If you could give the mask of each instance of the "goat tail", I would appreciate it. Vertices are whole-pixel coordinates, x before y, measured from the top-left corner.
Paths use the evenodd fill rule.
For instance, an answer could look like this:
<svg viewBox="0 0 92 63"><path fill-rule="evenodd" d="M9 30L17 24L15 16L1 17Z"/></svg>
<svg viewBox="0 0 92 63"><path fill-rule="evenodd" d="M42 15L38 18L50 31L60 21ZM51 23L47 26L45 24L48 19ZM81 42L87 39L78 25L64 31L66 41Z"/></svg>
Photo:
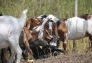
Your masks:
<svg viewBox="0 0 92 63"><path fill-rule="evenodd" d="M28 9L25 9L23 12L23 14L26 14L28 11Z"/></svg>

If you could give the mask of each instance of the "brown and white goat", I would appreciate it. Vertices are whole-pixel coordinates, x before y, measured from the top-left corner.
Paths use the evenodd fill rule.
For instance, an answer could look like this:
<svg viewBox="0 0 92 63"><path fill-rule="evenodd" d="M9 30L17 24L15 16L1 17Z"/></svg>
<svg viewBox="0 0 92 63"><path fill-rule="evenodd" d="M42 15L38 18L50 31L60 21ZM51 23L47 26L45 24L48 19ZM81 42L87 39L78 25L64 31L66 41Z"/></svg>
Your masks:
<svg viewBox="0 0 92 63"><path fill-rule="evenodd" d="M48 29L47 27L43 26L44 27L39 30L39 31L33 29L35 27L37 27L37 26L39 27L42 26L41 24L41 21L39 21L39 19L38 19L37 18L35 19L35 18L31 18L32 19L27 22L27 27L24 27L24 42L28 50L31 54L33 56L32 50L30 49L29 41L34 42L37 41L39 39L38 37L41 29L43 31L43 38L41 39L42 43L44 43L44 45L47 45L49 43L46 41L47 40L51 39L53 37L49 34ZM39 24L40 26L38 26ZM44 25L45 25L45 22ZM31 22L30 22L31 21ZM34 24L33 24L34 23Z"/></svg>
<svg viewBox="0 0 92 63"><path fill-rule="evenodd" d="M64 54L65 53L66 55L68 47L67 46L68 40L75 40L85 37L89 37L89 38L92 42L92 32L91 34L92 30L89 28L92 28L92 16L90 15L91 16L88 15L84 16L84 15L80 17L76 17L70 18L66 20L62 20L57 22L58 27L57 25L58 33L59 36L61 41L63 41Z"/></svg>

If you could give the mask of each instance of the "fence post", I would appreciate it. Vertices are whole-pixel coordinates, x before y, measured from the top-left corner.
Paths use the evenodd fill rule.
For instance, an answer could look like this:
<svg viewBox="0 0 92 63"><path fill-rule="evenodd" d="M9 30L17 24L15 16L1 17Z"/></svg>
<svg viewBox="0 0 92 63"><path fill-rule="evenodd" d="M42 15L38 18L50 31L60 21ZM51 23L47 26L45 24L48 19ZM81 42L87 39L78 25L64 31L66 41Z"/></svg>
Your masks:
<svg viewBox="0 0 92 63"><path fill-rule="evenodd" d="M78 16L78 0L75 0L75 4L74 15L77 16Z"/></svg>
<svg viewBox="0 0 92 63"><path fill-rule="evenodd" d="M78 15L78 0L75 0L75 4L74 15L76 18ZM76 43L74 39L73 41L73 50L75 53L76 49Z"/></svg>

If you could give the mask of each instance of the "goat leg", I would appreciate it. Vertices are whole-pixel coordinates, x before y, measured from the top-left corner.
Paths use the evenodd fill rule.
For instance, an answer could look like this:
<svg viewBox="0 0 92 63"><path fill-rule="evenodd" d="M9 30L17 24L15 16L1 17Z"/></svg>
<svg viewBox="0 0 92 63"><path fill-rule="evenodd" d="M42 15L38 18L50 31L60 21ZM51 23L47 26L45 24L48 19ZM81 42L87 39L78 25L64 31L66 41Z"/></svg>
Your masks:
<svg viewBox="0 0 92 63"><path fill-rule="evenodd" d="M30 54L31 56L32 54L32 59L34 59L32 50L30 48L27 37L25 33L24 34L24 43L27 49Z"/></svg>

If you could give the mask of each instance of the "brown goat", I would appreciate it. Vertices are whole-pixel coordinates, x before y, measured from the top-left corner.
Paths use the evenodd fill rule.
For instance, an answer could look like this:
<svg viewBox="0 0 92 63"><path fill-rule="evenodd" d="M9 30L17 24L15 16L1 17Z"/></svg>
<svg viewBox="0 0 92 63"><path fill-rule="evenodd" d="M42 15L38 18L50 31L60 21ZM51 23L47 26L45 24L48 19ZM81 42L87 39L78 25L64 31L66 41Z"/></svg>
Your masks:
<svg viewBox="0 0 92 63"><path fill-rule="evenodd" d="M26 26L28 27L24 27L24 42L28 50L33 57L32 49L31 51L29 44L29 40L32 42L36 42L34 41L38 40L38 36L40 31L37 31L31 30L35 27L41 25L41 21L39 19L35 18L30 18L32 19L29 19ZM43 29L44 32L43 37L45 40L48 40L52 38L53 37L49 34L48 29L49 28L45 27ZM46 44L49 44L45 41L42 41Z"/></svg>

